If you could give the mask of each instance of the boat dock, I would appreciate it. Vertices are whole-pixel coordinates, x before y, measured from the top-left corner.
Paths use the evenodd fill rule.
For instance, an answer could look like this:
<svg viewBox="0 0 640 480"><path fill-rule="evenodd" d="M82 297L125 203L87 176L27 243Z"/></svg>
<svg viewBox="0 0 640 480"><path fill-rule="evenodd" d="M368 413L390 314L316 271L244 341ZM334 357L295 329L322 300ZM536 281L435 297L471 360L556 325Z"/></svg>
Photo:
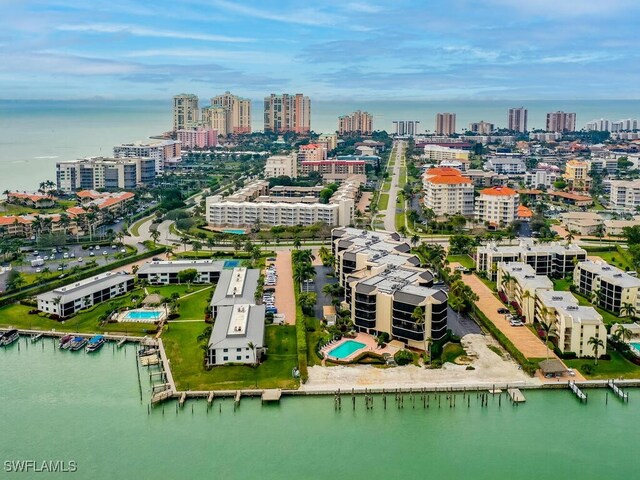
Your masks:
<svg viewBox="0 0 640 480"><path fill-rule="evenodd" d="M148 355L140 357L140 362L142 366L149 366L156 365L160 364L160 359L158 355L154 354L155 355Z"/></svg>
<svg viewBox="0 0 640 480"><path fill-rule="evenodd" d="M36 334L32 334L31 337L31 341L32 343L36 343L38 341L43 337L43 333L38 333Z"/></svg>
<svg viewBox="0 0 640 480"><path fill-rule="evenodd" d="M608 387L613 391L616 396L625 402L628 402L629 398L628 397L628 393L625 392L617 386L613 380L609 380L607 383Z"/></svg>
<svg viewBox="0 0 640 480"><path fill-rule="evenodd" d="M127 341L127 339L126 337L122 337L118 342L117 344L117 348L121 348Z"/></svg>
<svg viewBox="0 0 640 480"><path fill-rule="evenodd" d="M575 381L572 381L568 383L568 385L569 389L576 395L581 402L587 402L587 395L576 385Z"/></svg>
<svg viewBox="0 0 640 480"><path fill-rule="evenodd" d="M522 403L526 401L525 397L522 393L520 389L516 388L509 388L507 391L513 403Z"/></svg>
<svg viewBox="0 0 640 480"><path fill-rule="evenodd" d="M241 391L239 390L237 391L236 391L234 399L234 406L239 406L241 397Z"/></svg>
<svg viewBox="0 0 640 480"><path fill-rule="evenodd" d="M186 392L182 392L181 396L180 394L179 402L178 402L180 407L182 408L186 402L187 394Z"/></svg>
<svg viewBox="0 0 640 480"><path fill-rule="evenodd" d="M282 394L282 391L279 389L272 389L268 390L264 390L261 397L261 401L264 405L265 402L279 402Z"/></svg>

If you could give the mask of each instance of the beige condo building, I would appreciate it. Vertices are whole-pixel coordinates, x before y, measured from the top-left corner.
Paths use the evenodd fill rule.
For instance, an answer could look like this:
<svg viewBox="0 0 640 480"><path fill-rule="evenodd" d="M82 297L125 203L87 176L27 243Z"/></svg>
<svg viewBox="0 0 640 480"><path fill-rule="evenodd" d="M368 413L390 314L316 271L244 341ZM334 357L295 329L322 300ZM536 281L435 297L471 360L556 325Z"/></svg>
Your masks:
<svg viewBox="0 0 640 480"><path fill-rule="evenodd" d="M311 103L309 97L302 94L282 94L280 95L272 94L264 99L264 132L282 133L291 132L298 134L308 134L310 131Z"/></svg>
<svg viewBox="0 0 640 480"><path fill-rule="evenodd" d="M177 131L195 126L198 122L199 118L198 97L193 94L180 94L173 97L173 131Z"/></svg>

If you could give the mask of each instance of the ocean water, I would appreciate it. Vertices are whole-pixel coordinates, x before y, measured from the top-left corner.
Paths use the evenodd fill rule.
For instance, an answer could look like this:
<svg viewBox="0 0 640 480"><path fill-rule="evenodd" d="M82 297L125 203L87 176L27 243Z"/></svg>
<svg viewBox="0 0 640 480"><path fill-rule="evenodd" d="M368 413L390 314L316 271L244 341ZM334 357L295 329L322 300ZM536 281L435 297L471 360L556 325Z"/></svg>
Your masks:
<svg viewBox="0 0 640 480"><path fill-rule="evenodd" d="M588 404L580 404L570 391L524 391L527 401L516 408L504 399L499 407L496 396L489 398L488 406L482 408L474 392L468 401L459 394L452 409L442 393L440 409L432 393L429 408L425 408L418 396L414 405L405 394L403 408L398 410L392 395L387 396L387 410L378 395L371 410L366 409L361 396L353 410L350 397L343 397L342 410L335 411L333 397L283 397L280 404L262 406L259 399L244 398L235 413L232 399L216 400L209 412L205 401L188 400L178 413L174 402L149 410L150 386L147 371L141 367L142 402L133 345L117 351L110 342L100 351L90 355L57 350L52 340L30 345L23 338L20 344L0 351L0 478L69 478L69 474L8 474L6 462L21 460L75 462L77 469L72 478L95 480L117 478L153 479L204 478L232 480L307 479L351 480L389 478L411 478L540 480L637 478L637 433L640 429L640 404L634 390L627 405L609 395L607 404L605 390L590 390Z"/></svg>
<svg viewBox="0 0 640 480"><path fill-rule="evenodd" d="M111 154L113 145L141 140L172 129L171 100L166 101L114 101L106 100L42 101L20 101L0 100L0 192L7 189L32 190L43 180L55 180L55 161ZM369 111L374 117L374 128L390 130L394 120L417 120L421 122L420 131L434 129L435 114L439 112L453 112L457 114L457 127L459 131L471 122L484 120L504 127L507 122L507 112L510 107L526 106L529 110L529 125L531 129L544 127L547 112L561 110L577 113L577 123L579 127L594 119L604 117L612 120L640 117L640 100L548 101L535 100L509 101L349 101L320 101L312 98L312 129L317 132L334 132L337 128L337 117L358 109ZM254 131L262 129L263 105L257 100L253 105L252 118Z"/></svg>

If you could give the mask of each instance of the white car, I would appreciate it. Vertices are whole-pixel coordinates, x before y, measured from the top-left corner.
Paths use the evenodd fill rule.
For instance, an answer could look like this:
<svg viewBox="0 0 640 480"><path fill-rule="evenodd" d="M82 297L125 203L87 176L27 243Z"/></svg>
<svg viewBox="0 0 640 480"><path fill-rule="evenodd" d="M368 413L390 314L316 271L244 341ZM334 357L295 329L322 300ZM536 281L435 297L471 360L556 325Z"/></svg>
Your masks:
<svg viewBox="0 0 640 480"><path fill-rule="evenodd" d="M41 273L42 269L41 271L41 268L36 268L35 273Z"/></svg>
<svg viewBox="0 0 640 480"><path fill-rule="evenodd" d="M83 262L83 257L79 257L77 261L79 262Z"/></svg>
<svg viewBox="0 0 640 480"><path fill-rule="evenodd" d="M101 253L105 256L109 255L108 254L108 253L106 250Z"/></svg>

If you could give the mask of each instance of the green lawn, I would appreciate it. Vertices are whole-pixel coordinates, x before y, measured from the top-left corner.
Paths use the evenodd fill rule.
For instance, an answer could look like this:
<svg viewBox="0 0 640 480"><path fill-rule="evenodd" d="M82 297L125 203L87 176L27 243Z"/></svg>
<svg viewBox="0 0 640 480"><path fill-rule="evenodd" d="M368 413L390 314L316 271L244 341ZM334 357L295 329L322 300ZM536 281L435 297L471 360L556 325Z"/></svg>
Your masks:
<svg viewBox="0 0 640 480"><path fill-rule="evenodd" d="M381 210L385 210L388 208L389 196L388 194L381 194L379 199L378 206L378 210L383 211Z"/></svg>
<svg viewBox="0 0 640 480"><path fill-rule="evenodd" d="M400 167L400 175L398 184L401 189L406 185L407 181L406 171L406 167Z"/></svg>
<svg viewBox="0 0 640 480"><path fill-rule="evenodd" d="M162 336L167 354L171 362L173 376L178 389L207 390L230 390L250 388L272 388L297 388L299 384L291 375L292 370L297 364L295 326L267 326L265 334L268 350L267 359L255 369L249 366L220 366L207 370L204 365L204 351L202 347L207 342L198 342L197 337L206 329L207 323L171 323Z"/></svg>
<svg viewBox="0 0 640 480"><path fill-rule="evenodd" d="M566 365L579 371L588 379L601 379L624 378L640 378L640 367L627 360L617 351L612 348L607 352L611 356L611 360L598 360L597 366L594 366L594 360L590 359L585 359L563 360ZM581 367L584 365L593 365L596 371L591 375L586 375Z"/></svg>
<svg viewBox="0 0 640 480"><path fill-rule="evenodd" d="M454 263L454 262L458 263L467 269L471 269L475 268L475 263L473 259L468 255L447 255L447 259L450 263Z"/></svg>
<svg viewBox="0 0 640 480"><path fill-rule="evenodd" d="M383 183L382 191L384 192L388 192L390 189L391 184L389 180L385 181Z"/></svg>
<svg viewBox="0 0 640 480"><path fill-rule="evenodd" d="M405 215L403 211L402 212L396 213L395 216L395 224L397 231L400 227L405 226Z"/></svg>
<svg viewBox="0 0 640 480"><path fill-rule="evenodd" d="M78 204L74 201L66 201L58 200L55 207L51 208L36 209L36 208L12 204L2 203L0 213L2 216L21 215L33 213L48 214L61 213Z"/></svg>
<svg viewBox="0 0 640 480"><path fill-rule="evenodd" d="M208 298L212 291L212 287L206 287L203 289L198 285L196 292L179 301L179 309L180 319L200 319L204 320L205 313L204 310L209 305Z"/></svg>
<svg viewBox="0 0 640 480"><path fill-rule="evenodd" d="M114 333L122 333L130 335L146 335L149 328L153 331L153 327L142 323L113 323L107 324L102 327L98 325L98 318L108 310L110 302L114 302L120 306L131 306L131 296L138 296L143 293L139 290L135 290L124 296L119 297L82 312L62 322L46 318L42 314L28 315L32 307L16 304L12 304L0 308L0 326L26 329L47 330L55 329L61 331L84 333L103 333L107 332Z"/></svg>
<svg viewBox="0 0 640 480"><path fill-rule="evenodd" d="M634 268L628 253L619 248L618 250L603 252L592 251L587 253L590 256L596 256L601 258L608 263L615 266L627 271L630 270L634 270Z"/></svg>
<svg viewBox="0 0 640 480"><path fill-rule="evenodd" d="M496 282L482 277L478 275L476 275L482 282L494 292L497 292L497 286Z"/></svg>
<svg viewBox="0 0 640 480"><path fill-rule="evenodd" d="M316 347L320 339L326 338L328 334L323 331L323 328L320 320L313 317L305 316L305 321L307 328L307 360L309 366L317 365L321 365L322 359L316 354ZM313 332L308 330L313 329Z"/></svg>
<svg viewBox="0 0 640 480"><path fill-rule="evenodd" d="M554 290L559 291L569 291L572 284L572 281L567 279L555 279L554 281L553 279L554 286Z"/></svg>
<svg viewBox="0 0 640 480"><path fill-rule="evenodd" d="M130 233L134 236L139 236L139 229L142 224L149 220L149 217L145 217L140 220L136 222L131 226L129 228Z"/></svg>
<svg viewBox="0 0 640 480"><path fill-rule="evenodd" d="M442 363L449 362L454 363L456 358L466 353L462 347L459 343L453 343L449 342L444 346L441 357Z"/></svg>

